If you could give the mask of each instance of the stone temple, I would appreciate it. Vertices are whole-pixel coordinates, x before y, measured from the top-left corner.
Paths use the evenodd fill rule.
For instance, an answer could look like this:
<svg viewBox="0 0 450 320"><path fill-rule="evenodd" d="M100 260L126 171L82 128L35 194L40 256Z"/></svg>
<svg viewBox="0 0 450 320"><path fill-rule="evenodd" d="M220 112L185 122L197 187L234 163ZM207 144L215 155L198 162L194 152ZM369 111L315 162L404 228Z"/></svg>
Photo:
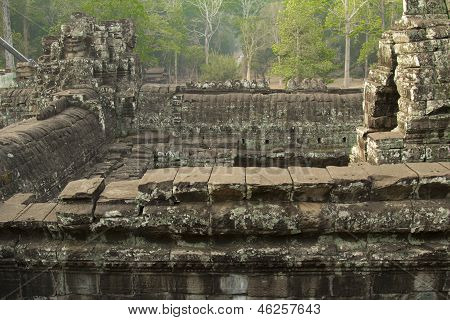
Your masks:
<svg viewBox="0 0 450 320"><path fill-rule="evenodd" d="M363 91L329 89L321 87L289 91L271 90L261 84L244 85L238 82L180 86L143 84L140 63L133 51L136 41L133 24L126 20L99 23L83 14L74 14L70 23L62 26L60 36L43 38L44 55L35 64L21 63L17 65L18 88L0 90L0 297L8 299L282 299L449 299L450 282L449 232L450 228L450 137L449 14L446 0L404 0L404 16L380 40L377 65L371 71Z"/></svg>

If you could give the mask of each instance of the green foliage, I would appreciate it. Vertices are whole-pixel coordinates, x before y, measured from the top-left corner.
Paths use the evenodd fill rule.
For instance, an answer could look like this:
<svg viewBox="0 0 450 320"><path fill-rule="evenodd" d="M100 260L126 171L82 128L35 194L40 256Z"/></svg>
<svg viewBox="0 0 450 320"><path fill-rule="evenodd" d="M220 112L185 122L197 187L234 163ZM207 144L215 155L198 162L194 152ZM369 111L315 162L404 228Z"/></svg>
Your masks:
<svg viewBox="0 0 450 320"><path fill-rule="evenodd" d="M335 66L333 62L334 52L327 46L324 35L323 21L320 14L323 9L321 0L285 0L285 8L281 14L278 22L280 42L273 46L274 51L281 59L280 63L275 64L272 71L275 74L281 76L285 79L289 79L295 77L302 78L319 77L326 77L329 72L333 70Z"/></svg>
<svg viewBox="0 0 450 320"><path fill-rule="evenodd" d="M201 66L201 81L224 81L239 78L239 66L236 61L232 56L223 55L219 54L212 54L210 57L210 61L208 65L205 64Z"/></svg>

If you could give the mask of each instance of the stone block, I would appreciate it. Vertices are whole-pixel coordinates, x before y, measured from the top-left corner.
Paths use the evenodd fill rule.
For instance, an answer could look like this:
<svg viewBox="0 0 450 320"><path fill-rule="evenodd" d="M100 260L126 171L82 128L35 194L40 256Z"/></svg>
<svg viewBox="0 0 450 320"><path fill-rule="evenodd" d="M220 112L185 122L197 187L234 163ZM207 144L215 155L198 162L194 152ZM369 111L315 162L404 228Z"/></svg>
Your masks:
<svg viewBox="0 0 450 320"><path fill-rule="evenodd" d="M310 202L300 202L295 204L298 208L300 224L300 228L302 233L328 233L334 231L334 220L335 212L331 212L328 210L328 204L324 203Z"/></svg>
<svg viewBox="0 0 450 320"><path fill-rule="evenodd" d="M35 223L39 223L43 222L48 215L52 212L57 205L57 203L53 203L49 202L50 203L35 203L28 206L15 220L18 223L22 224Z"/></svg>
<svg viewBox="0 0 450 320"><path fill-rule="evenodd" d="M177 202L206 202L209 200L208 187L208 183L213 169L206 167L185 167L179 169L174 181L174 196Z"/></svg>
<svg viewBox="0 0 450 320"><path fill-rule="evenodd" d="M214 283L215 284L214 289L214 294L235 295L246 294L248 289L248 275L242 274L228 274L230 275L225 275L218 277Z"/></svg>
<svg viewBox="0 0 450 320"><path fill-rule="evenodd" d="M428 232L446 232L450 231L450 209L448 201L449 200L443 199L441 200L430 200L426 201L426 205L424 205L424 201L416 200L412 202L412 211L414 215L413 220L411 226L411 233Z"/></svg>
<svg viewBox="0 0 450 320"><path fill-rule="evenodd" d="M281 201L290 201L293 187L293 182L288 170L273 167L265 168L260 168L250 167L246 169L247 200L251 200L270 201L274 200Z"/></svg>
<svg viewBox="0 0 450 320"><path fill-rule="evenodd" d="M64 273L65 283L65 290L66 294L94 295L99 293L98 283L99 283L98 279L99 275L95 273L89 273L83 272L85 273L77 272L67 271Z"/></svg>
<svg viewBox="0 0 450 320"><path fill-rule="evenodd" d="M248 279L248 297L261 298L265 297L278 298L284 298L288 297L289 293L289 278L285 275L278 275L269 274L265 275L260 275L250 276Z"/></svg>
<svg viewBox="0 0 450 320"><path fill-rule="evenodd" d="M18 215L26 208L26 206L21 204L14 204L0 203L0 224L9 223L15 220Z"/></svg>
<svg viewBox="0 0 450 320"><path fill-rule="evenodd" d="M148 203L167 203L173 201L173 183L179 168L166 168L164 169L156 169L148 170L146 174L141 179L138 186L139 194L138 198L142 201Z"/></svg>
<svg viewBox="0 0 450 320"><path fill-rule="evenodd" d="M450 189L450 170L444 166L438 163L407 163L406 165L416 173L418 174L419 178L418 189L416 194L419 199L440 199L448 197Z"/></svg>
<svg viewBox="0 0 450 320"><path fill-rule="evenodd" d="M62 203L58 204L52 212L56 213L57 223L66 226L86 225L91 223L93 218L93 211L94 207L92 203L88 202L79 202L77 203Z"/></svg>
<svg viewBox="0 0 450 320"><path fill-rule="evenodd" d="M134 277L134 290L137 294L146 293L165 293L169 292L168 279L171 275L146 273L137 273Z"/></svg>
<svg viewBox="0 0 450 320"><path fill-rule="evenodd" d="M100 274L100 279L99 286L101 294L106 295L110 294L117 295L131 295L133 292L133 284L132 273L114 272L109 271L105 273Z"/></svg>
<svg viewBox="0 0 450 320"><path fill-rule="evenodd" d="M297 207L291 203L276 203L266 204L260 203L249 202L245 203L221 203L213 204L209 209L211 213L211 231L213 235L230 234L240 235L244 234L249 235L284 235L297 234L301 232L301 218Z"/></svg>
<svg viewBox="0 0 450 320"><path fill-rule="evenodd" d="M145 206L142 214L144 218L140 227L146 229L148 233L163 234L186 234L205 235L209 233L210 225L210 216L209 209L204 203L185 203L175 206L155 206L153 205Z"/></svg>
<svg viewBox="0 0 450 320"><path fill-rule="evenodd" d="M35 202L36 198L35 194L31 193L20 193L16 194L4 202L7 204L12 204L27 205L31 203Z"/></svg>
<svg viewBox="0 0 450 320"><path fill-rule="evenodd" d="M98 218L110 218L127 217L134 216L138 215L139 211L138 204L134 203L116 203L102 202L98 202L95 209L94 216Z"/></svg>
<svg viewBox="0 0 450 320"><path fill-rule="evenodd" d="M372 186L370 192L370 201L394 201L412 199L418 183L418 175L404 164L384 164L386 165L372 166L368 165L366 166L362 166L363 170L367 172L369 178L372 182Z"/></svg>
<svg viewBox="0 0 450 320"><path fill-rule="evenodd" d="M99 198L97 204L101 203L104 204L120 204L135 203L138 196L138 187L140 183L140 180L127 180L125 181L119 181L108 183Z"/></svg>
<svg viewBox="0 0 450 320"><path fill-rule="evenodd" d="M294 167L293 167L289 167L288 169L293 181L293 201L316 202L325 202L329 200L329 195L333 185L333 181L327 170L323 168Z"/></svg>
<svg viewBox="0 0 450 320"><path fill-rule="evenodd" d="M304 273L297 275L293 275L289 277L289 297L296 299L321 298L331 297L330 286L330 282L331 280L329 276L325 274L313 273Z"/></svg>
<svg viewBox="0 0 450 320"><path fill-rule="evenodd" d="M375 132L367 134L369 144L369 141L374 144L374 148L385 150L392 149L399 149L403 148L404 144L404 133L400 132L394 132L390 131L388 132Z"/></svg>
<svg viewBox="0 0 450 320"><path fill-rule="evenodd" d="M101 192L104 190L105 186L104 179L102 178L93 178L91 179L83 179L75 181L69 182L62 192L59 194L59 199L66 202L67 201L90 200L95 202L98 198Z"/></svg>
<svg viewBox="0 0 450 320"><path fill-rule="evenodd" d="M245 172L246 168L236 167L214 167L209 180L208 185L208 189L211 201L214 202L233 201L237 201L244 200L246 196L246 187L245 183L246 179Z"/></svg>
<svg viewBox="0 0 450 320"><path fill-rule="evenodd" d="M367 174L361 167L327 167L327 169L334 182L334 184L330 198L332 202L356 202L367 201L369 198L371 183Z"/></svg>
<svg viewBox="0 0 450 320"><path fill-rule="evenodd" d="M410 272L382 271L376 273L372 275L372 290L374 294L385 294L408 293L414 291L414 276Z"/></svg>

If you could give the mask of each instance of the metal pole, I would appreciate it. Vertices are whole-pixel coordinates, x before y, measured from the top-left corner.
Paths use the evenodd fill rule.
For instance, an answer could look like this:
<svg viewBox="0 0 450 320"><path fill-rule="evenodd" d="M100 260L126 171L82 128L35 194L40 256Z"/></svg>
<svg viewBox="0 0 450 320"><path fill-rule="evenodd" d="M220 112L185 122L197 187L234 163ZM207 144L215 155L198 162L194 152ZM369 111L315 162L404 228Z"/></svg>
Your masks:
<svg viewBox="0 0 450 320"><path fill-rule="evenodd" d="M22 62L31 62L31 60L27 58L22 54L18 51L5 40L1 37L0 38L0 46L1 46L10 53L18 60Z"/></svg>

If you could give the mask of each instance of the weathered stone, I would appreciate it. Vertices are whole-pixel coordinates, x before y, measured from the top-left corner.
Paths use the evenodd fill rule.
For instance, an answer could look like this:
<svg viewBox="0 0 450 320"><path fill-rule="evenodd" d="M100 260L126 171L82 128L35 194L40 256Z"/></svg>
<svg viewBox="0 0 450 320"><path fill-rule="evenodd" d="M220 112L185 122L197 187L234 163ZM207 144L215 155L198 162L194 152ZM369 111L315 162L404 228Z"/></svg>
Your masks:
<svg viewBox="0 0 450 320"><path fill-rule="evenodd" d="M246 195L246 184L245 186L246 179L245 172L245 168L235 167L214 167L209 180L208 185L208 189L210 196L211 202L235 201L239 201L245 199Z"/></svg>
<svg viewBox="0 0 450 320"><path fill-rule="evenodd" d="M299 211L293 204L256 204L252 202L246 203L223 203L213 204L210 209L211 211L211 226L213 235L230 234L262 235L268 234L277 235L296 234L301 232L301 227Z"/></svg>
<svg viewBox="0 0 450 320"><path fill-rule="evenodd" d="M334 186L330 196L332 202L355 202L366 201L369 199L369 195L371 184L367 173L361 167L327 167L327 169L334 182Z"/></svg>
<svg viewBox="0 0 450 320"><path fill-rule="evenodd" d="M42 223L45 219L54 209L57 205L57 203L33 203L26 208L15 220L17 222L21 222L26 223L30 222L33 223L35 222Z"/></svg>
<svg viewBox="0 0 450 320"><path fill-rule="evenodd" d="M318 202L325 202L329 199L329 195L333 185L333 181L330 175L326 169L318 168L296 167L289 167L288 169L293 181L294 186L293 193L293 201Z"/></svg>
<svg viewBox="0 0 450 320"><path fill-rule="evenodd" d="M448 196L450 189L450 170L438 163L407 163L406 165L411 169L418 174L419 180L418 189L416 193L419 199L429 199L444 198Z"/></svg>
<svg viewBox="0 0 450 320"><path fill-rule="evenodd" d="M155 169L147 171L147 172L140 181L138 188L139 192L139 199L142 201L151 203L154 202L165 202L173 200L173 183L179 168L169 168L167 169Z"/></svg>
<svg viewBox="0 0 450 320"><path fill-rule="evenodd" d="M92 179L84 179L70 182L59 195L59 199L63 201L70 201L87 200L96 201L101 193L105 188L104 179L102 178L94 178Z"/></svg>
<svg viewBox="0 0 450 320"><path fill-rule="evenodd" d="M14 204L0 203L0 222L1 224L8 223L14 221L17 216L26 208L26 206L21 204Z"/></svg>
<svg viewBox="0 0 450 320"><path fill-rule="evenodd" d="M134 216L139 213L139 209L138 204L131 202L125 202L121 203L115 202L114 203L108 202L97 202L94 214L95 218L110 218L123 217Z"/></svg>
<svg viewBox="0 0 450 320"><path fill-rule="evenodd" d="M165 234L169 233L174 234L186 234L205 235L209 233L210 227L210 217L208 207L203 204L188 203L175 206L146 206L143 211L143 220L140 227L144 227L148 232L160 234Z"/></svg>
<svg viewBox="0 0 450 320"><path fill-rule="evenodd" d="M36 198L35 194L29 193L19 193L6 200L5 203L8 204L18 204L27 205L35 202Z"/></svg>
<svg viewBox="0 0 450 320"><path fill-rule="evenodd" d="M86 225L91 223L93 218L93 204L88 202L79 202L75 203L61 203L56 206L53 212L55 212L58 223L64 226Z"/></svg>
<svg viewBox="0 0 450 320"><path fill-rule="evenodd" d="M370 200L375 201L392 201L412 199L418 183L418 175L404 164L395 164L391 165L369 166L362 166L363 170L367 172L369 178L372 182L372 186L370 192Z"/></svg>
<svg viewBox="0 0 450 320"><path fill-rule="evenodd" d="M270 168L246 168L247 200L257 200L268 201L273 200L286 201L290 201L293 187L293 182L288 170L272 167Z"/></svg>
<svg viewBox="0 0 450 320"><path fill-rule="evenodd" d="M411 233L428 232L448 232L450 229L450 208L448 200L436 200L432 201L427 201L427 206L420 205L424 201L412 201L412 210L414 214L412 223L411 228Z"/></svg>
<svg viewBox="0 0 450 320"><path fill-rule="evenodd" d="M191 168L190 166L185 168L180 168L175 178L174 183L174 196L178 202L204 202L208 201L209 197L208 190L208 183L213 169L205 167L201 168L197 167Z"/></svg>
<svg viewBox="0 0 450 320"><path fill-rule="evenodd" d="M138 196L138 187L140 183L140 180L128 180L126 181L121 181L111 182L107 184L104 190L100 195L97 204L101 203L105 204L126 203L135 203Z"/></svg>

